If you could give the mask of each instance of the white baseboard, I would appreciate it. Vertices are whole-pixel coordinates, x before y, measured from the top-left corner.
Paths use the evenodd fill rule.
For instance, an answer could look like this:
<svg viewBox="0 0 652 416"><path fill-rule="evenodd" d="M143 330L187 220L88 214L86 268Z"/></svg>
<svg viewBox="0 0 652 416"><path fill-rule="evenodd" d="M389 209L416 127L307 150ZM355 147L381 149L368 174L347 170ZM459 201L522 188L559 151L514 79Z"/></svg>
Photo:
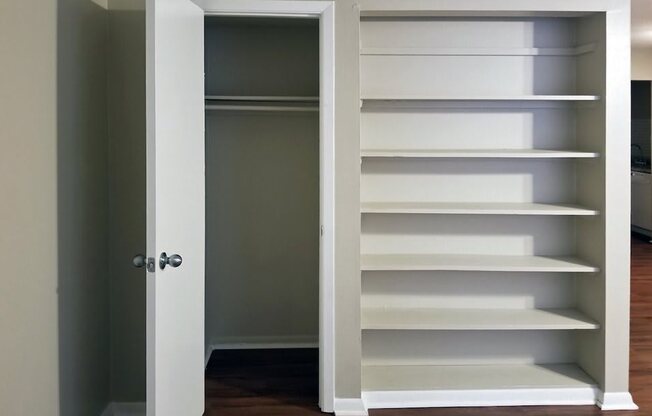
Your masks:
<svg viewBox="0 0 652 416"><path fill-rule="evenodd" d="M605 393L601 393L599 398L597 404L603 411L620 410L637 410L638 406L634 402L632 397L630 393L626 392L622 392L616 393L609 392Z"/></svg>
<svg viewBox="0 0 652 416"><path fill-rule="evenodd" d="M146 404L143 402L112 402L114 403L109 403L107 407L104 411L101 416L146 416Z"/></svg>
<svg viewBox="0 0 652 416"><path fill-rule="evenodd" d="M218 350L243 349L281 349L304 348L319 348L318 338L310 336L290 336L286 337L264 337L226 338L215 339L211 340L211 344L207 347L205 355L205 368L213 351Z"/></svg>
<svg viewBox="0 0 652 416"><path fill-rule="evenodd" d="M334 398L334 410L335 416L368 416L368 412L362 399L352 399Z"/></svg>
<svg viewBox="0 0 652 416"><path fill-rule="evenodd" d="M362 393L362 399L367 409L392 408L463 407L512 406L557 405L595 405L598 397L598 389L589 387L581 388L537 389L462 390L416 391L368 391Z"/></svg>

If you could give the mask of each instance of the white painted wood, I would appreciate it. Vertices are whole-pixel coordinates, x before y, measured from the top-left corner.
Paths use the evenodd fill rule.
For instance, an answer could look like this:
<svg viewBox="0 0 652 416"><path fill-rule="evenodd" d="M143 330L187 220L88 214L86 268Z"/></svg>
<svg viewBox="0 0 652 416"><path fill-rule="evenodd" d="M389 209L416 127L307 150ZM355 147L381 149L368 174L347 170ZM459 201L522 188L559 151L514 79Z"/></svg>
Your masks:
<svg viewBox="0 0 652 416"><path fill-rule="evenodd" d="M584 329L596 329L600 326L593 320L578 311L570 309L487 309L421 308L412 307L399 308L362 308L362 330L561 330Z"/></svg>
<svg viewBox="0 0 652 416"><path fill-rule="evenodd" d="M569 48L539 48L535 47L529 48L468 48L409 48L375 47L361 48L360 55L421 55L444 56L575 56L592 52L596 46L592 44Z"/></svg>
<svg viewBox="0 0 652 416"><path fill-rule="evenodd" d="M609 392L603 393L601 392L598 397L599 397L597 404L601 409L602 411L623 410L638 410L639 408L634 402L632 396L629 392Z"/></svg>
<svg viewBox="0 0 652 416"><path fill-rule="evenodd" d="M509 17L540 16L574 17L583 16L590 12L600 12L620 9L623 2L618 0L549 0L545 1L529 0L496 0L489 2L482 0L467 0L463 2L456 0L360 0L358 4L362 16L442 16L505 16Z"/></svg>
<svg viewBox="0 0 652 416"><path fill-rule="evenodd" d="M331 1L309 0L306 1L296 0L192 0L204 10L207 15L268 16L302 17L321 18L333 4Z"/></svg>
<svg viewBox="0 0 652 416"><path fill-rule="evenodd" d="M335 163L335 14L334 3L326 2L305 1L301 3L320 3L318 4L305 4L304 7L316 7L315 13L319 13L320 25L320 99L319 107L320 125L320 252L319 256L320 272L319 345L319 406L323 412L333 412L336 391L335 380L336 357L335 342L335 304L335 273L336 269L335 256L335 176L336 172Z"/></svg>
<svg viewBox="0 0 652 416"><path fill-rule="evenodd" d="M597 272L598 268L592 266L578 259L567 257L521 256L462 255L428 254L415 255L404 254L362 254L361 259L361 270L366 271L389 271L393 270L418 271L484 271L507 272L559 272L590 273Z"/></svg>
<svg viewBox="0 0 652 416"><path fill-rule="evenodd" d="M586 152L562 150L522 149L515 150L513 149L362 149L360 155L364 158L498 158L531 159L592 158L596 158L600 155L595 152Z"/></svg>
<svg viewBox="0 0 652 416"><path fill-rule="evenodd" d="M178 268L159 269L156 263L155 273L147 273L147 415L152 416L201 415L204 409L204 154L203 11L189 0L150 0L147 4L147 254L158 262L160 253L181 254L184 263Z"/></svg>
<svg viewBox="0 0 652 416"><path fill-rule="evenodd" d="M549 364L539 365L482 365L446 366L363 366L363 391L399 391L450 390L508 389L535 388L578 388L595 386L595 382L577 366L570 364Z"/></svg>
<svg viewBox="0 0 652 416"><path fill-rule="evenodd" d="M652 230L652 175L647 173L637 172L632 172L631 177L631 189L632 194L631 198L632 210L632 216L631 221L632 225L648 230Z"/></svg>
<svg viewBox="0 0 652 416"><path fill-rule="evenodd" d="M361 98L367 101L452 101L452 102L459 101L596 101L600 100L600 96L594 95L478 95L442 96L409 94L395 94L391 95L385 94L365 94L363 92Z"/></svg>
<svg viewBox="0 0 652 416"><path fill-rule="evenodd" d="M364 403L362 399L340 398L335 398L334 405L334 410L335 416L368 416L367 410Z"/></svg>
<svg viewBox="0 0 652 416"><path fill-rule="evenodd" d="M363 331L363 362L409 364L406 368L417 373L430 364L517 362L578 362L591 381L578 386L507 385L497 390L490 387L464 386L469 392L448 386L408 386L416 373L402 379L395 371L386 373L395 388L370 390L371 407L404 407L541 404L596 404L598 385L615 394L627 391L628 247L627 243L628 153L621 137L627 137L629 52L628 1L612 0L525 1L513 0L360 0L361 124L362 173L361 182L363 311L378 311L380 330ZM514 295L517 303L531 295L531 308L544 309L554 288L571 292L566 305L575 306L594 320L559 327L601 325L603 331L577 331L573 340L548 338L536 358L508 345L500 356L485 334L502 331L437 331L437 339L418 329L449 329L459 323L456 311L480 305L502 316L501 300ZM483 211L476 204L561 204L601 211L602 215L548 217L533 207L490 218L468 215L411 215L416 214L463 214ZM567 273L587 272L576 279L577 292L558 281L535 286L524 274L550 274L555 270ZM552 160L545 156L517 159L538 150L564 150L593 155L586 158L560 156L571 160ZM478 348L464 347L456 354L438 344L452 332ZM482 329L486 314L473 310L479 321L461 320L460 329ZM519 286L510 292L505 271L520 275ZM528 333L562 332L533 327ZM450 380L449 374L438 373L432 380ZM537 374L528 374L527 381L537 380ZM509 327L502 321L494 329ZM483 379L477 373L467 379ZM485 378L495 379L494 371Z"/></svg>
<svg viewBox="0 0 652 416"><path fill-rule="evenodd" d="M564 216L592 216L600 214L597 210L584 208L576 205L558 204L520 203L456 203L434 202L362 202L361 207L361 213L366 214L442 214L465 215L541 215Z"/></svg>
<svg viewBox="0 0 652 416"><path fill-rule="evenodd" d="M362 391L363 400L368 409L383 408L415 408L438 407L479 407L484 406L488 407L505 406L531 406L554 405L562 406L575 405L592 405L596 403L597 387L564 387L560 388L516 388L494 389L434 390L391 391Z"/></svg>

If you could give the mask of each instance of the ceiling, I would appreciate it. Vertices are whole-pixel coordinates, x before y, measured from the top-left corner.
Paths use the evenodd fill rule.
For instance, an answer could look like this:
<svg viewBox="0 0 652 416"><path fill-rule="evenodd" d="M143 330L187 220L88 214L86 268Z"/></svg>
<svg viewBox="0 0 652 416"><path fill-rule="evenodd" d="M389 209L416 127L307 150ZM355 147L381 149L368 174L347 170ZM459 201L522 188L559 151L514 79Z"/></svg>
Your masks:
<svg viewBox="0 0 652 416"><path fill-rule="evenodd" d="M632 0L632 45L635 47L647 47L652 48L652 0Z"/></svg>

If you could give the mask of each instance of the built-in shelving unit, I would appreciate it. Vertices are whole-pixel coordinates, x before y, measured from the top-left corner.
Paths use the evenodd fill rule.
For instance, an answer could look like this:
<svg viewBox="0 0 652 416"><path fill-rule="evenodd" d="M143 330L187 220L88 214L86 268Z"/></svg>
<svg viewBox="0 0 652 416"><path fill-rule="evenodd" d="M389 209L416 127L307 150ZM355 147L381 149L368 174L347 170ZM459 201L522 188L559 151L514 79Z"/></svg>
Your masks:
<svg viewBox="0 0 652 416"><path fill-rule="evenodd" d="M591 360L604 353L598 342L603 294L598 285L604 278L605 119L604 24L597 15L506 14L460 13L411 16L405 9L395 16L384 9L379 15L362 15L360 30L361 279L362 393L369 407L409 407L526 404L595 404L597 387L604 377Z"/></svg>

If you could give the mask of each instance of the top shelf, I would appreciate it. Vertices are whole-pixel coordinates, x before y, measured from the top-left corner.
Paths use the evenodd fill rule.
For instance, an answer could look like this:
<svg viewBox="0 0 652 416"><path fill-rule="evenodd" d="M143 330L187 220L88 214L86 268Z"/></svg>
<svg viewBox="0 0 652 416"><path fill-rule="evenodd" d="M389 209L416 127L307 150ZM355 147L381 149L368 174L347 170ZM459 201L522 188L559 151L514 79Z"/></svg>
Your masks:
<svg viewBox="0 0 652 416"><path fill-rule="evenodd" d="M527 48L434 48L396 48L374 47L361 48L360 54L364 56L470 56L577 56L593 52L595 51L596 45L592 43L575 47L561 48L539 48L535 47Z"/></svg>

